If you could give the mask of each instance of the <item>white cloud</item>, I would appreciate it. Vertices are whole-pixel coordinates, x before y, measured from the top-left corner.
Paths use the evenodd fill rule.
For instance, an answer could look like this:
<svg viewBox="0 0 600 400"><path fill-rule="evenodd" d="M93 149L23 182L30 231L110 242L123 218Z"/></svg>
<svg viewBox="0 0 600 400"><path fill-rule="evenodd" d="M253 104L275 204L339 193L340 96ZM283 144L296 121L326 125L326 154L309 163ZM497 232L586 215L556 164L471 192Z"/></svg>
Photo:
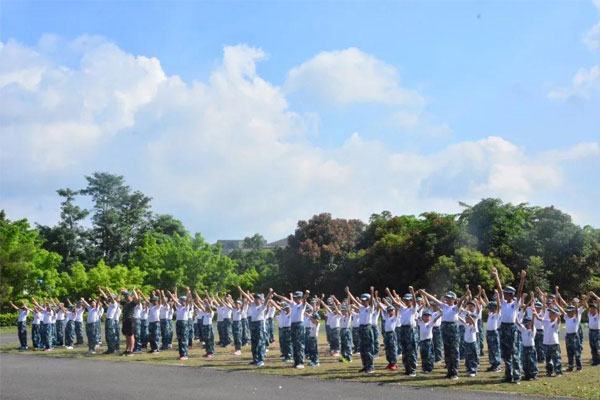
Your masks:
<svg viewBox="0 0 600 400"><path fill-rule="evenodd" d="M204 232L211 239L261 232L273 240L291 233L296 221L327 210L338 216L367 218L373 212L388 209L394 212L417 213L426 210L457 211L457 200L475 201L488 195L518 201L559 189L566 183L565 163L599 156L598 143L580 144L563 151L531 153L500 137L493 137L456 143L432 154L393 151L383 140L365 140L357 133L352 133L341 147L323 150L310 142L316 128L313 115L300 114L291 110L284 90L261 78L256 71L256 63L266 57L263 50L243 45L225 47L222 61L205 82L185 82L176 76L166 76L157 59L128 54L113 44L94 38L65 43L49 38L38 48L29 48L10 41L0 46L0 99L0 133L2 140L0 166L3 171L2 203L11 218L49 216L47 209L36 206L57 188L80 183L81 176L98 169L124 174L131 185L151 195L157 211L172 213L183 220L190 229ZM49 52L60 51L66 46L79 52L79 67L65 67ZM423 115L417 113L416 121L409 114L403 115L405 125L418 124ZM386 89L369 95L373 99L384 93L392 98L401 92ZM21 70L42 71L33 78L22 78ZM28 210L43 210L25 215L14 215ZM22 182L28 182L29 191L22 192ZM379 69L379 61L370 61Z"/></svg>
<svg viewBox="0 0 600 400"><path fill-rule="evenodd" d="M407 107L421 107L424 103L424 99L417 91L405 88L401 85L398 72L396 68L356 48L350 48L340 51L323 51L311 59L289 71L285 85L286 92L302 92L321 102L342 105L354 103L377 103Z"/></svg>
<svg viewBox="0 0 600 400"><path fill-rule="evenodd" d="M591 98L600 92L600 65L595 65L588 69L580 68L573 78L571 87L566 88L551 90L548 95L550 99L563 101L571 99L582 99L586 100Z"/></svg>
<svg viewBox="0 0 600 400"><path fill-rule="evenodd" d="M600 21L598 21L582 38L583 43L592 51L600 51ZM596 8L600 11L600 0L592 0L592 1Z"/></svg>

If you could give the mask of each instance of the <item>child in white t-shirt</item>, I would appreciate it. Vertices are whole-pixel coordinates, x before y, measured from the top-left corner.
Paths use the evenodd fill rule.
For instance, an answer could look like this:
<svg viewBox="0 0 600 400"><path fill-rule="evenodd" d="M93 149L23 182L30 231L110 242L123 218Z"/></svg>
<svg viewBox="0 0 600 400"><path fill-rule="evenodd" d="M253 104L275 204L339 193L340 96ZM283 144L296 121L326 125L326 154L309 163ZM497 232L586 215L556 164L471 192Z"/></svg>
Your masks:
<svg viewBox="0 0 600 400"><path fill-rule="evenodd" d="M422 371L425 374L429 374L433 371L434 365L433 342L433 329L436 323L442 317L440 312L433 313L428 309L424 309L421 318L418 322L419 330L419 343Z"/></svg>
<svg viewBox="0 0 600 400"><path fill-rule="evenodd" d="M532 320L528 317L525 317L521 322L517 322L517 328L521 334L522 356L524 379L525 381L537 379L538 370L537 355L535 344L535 339L537 331ZM536 311L532 309L533 316L536 315Z"/></svg>
<svg viewBox="0 0 600 400"><path fill-rule="evenodd" d="M549 309L548 316L543 320L544 326L544 336L543 343L546 354L546 368L547 376L551 377L554 371L557 377L562 375L562 362L560 345L559 341L560 319L561 312L559 306L555 305Z"/></svg>
<svg viewBox="0 0 600 400"><path fill-rule="evenodd" d="M320 319L319 315L315 313L310 318L311 323L309 331L307 333L309 339L308 344L307 353L310 360L309 366L315 367L320 365L318 351L318 336L320 325L319 321Z"/></svg>
<svg viewBox="0 0 600 400"><path fill-rule="evenodd" d="M478 312L473 312L466 315L466 318L463 319L464 327L464 335L463 335L465 354L465 363L467 375L469 377L475 377L477 374L477 370L479 365L479 361L477 337L478 330L477 321Z"/></svg>

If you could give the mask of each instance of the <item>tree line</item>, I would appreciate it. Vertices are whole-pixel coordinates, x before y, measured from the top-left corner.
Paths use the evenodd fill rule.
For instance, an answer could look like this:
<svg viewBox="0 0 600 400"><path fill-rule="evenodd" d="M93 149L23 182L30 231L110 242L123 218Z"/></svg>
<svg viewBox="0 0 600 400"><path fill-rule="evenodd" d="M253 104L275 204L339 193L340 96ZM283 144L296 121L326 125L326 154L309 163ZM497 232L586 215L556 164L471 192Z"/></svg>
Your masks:
<svg viewBox="0 0 600 400"><path fill-rule="evenodd" d="M62 197L60 220L55 226L31 225L26 219L11 221L0 211L0 310L7 311L8 301L28 297L88 297L98 286L151 288L192 287L197 290L228 291L239 285L257 291L266 291L270 286L284 292L302 288L316 292L335 293L347 285L357 292L370 286L402 288L412 284L437 293L450 289L460 293L466 284L481 285L489 291L494 287L492 268L497 269L503 282L512 283L521 269L528 270L528 285L545 289L557 285L568 295L600 289L600 230L589 226L581 227L573 223L569 215L555 208L505 203L498 199L485 199L474 205L461 204L465 208L458 214L424 213L418 216L406 215L395 216L387 211L372 215L368 222L335 218L327 213L316 215L307 221L299 221L295 232L288 237L287 246L273 250L264 248L264 238L258 234L245 239L243 248L226 255L219 246L208 244L199 233L191 234L180 221L170 215L152 213L151 198L129 187L122 176L98 172L86 177L87 185L81 190L61 189L56 192ZM87 197L93 206L88 211L77 204L81 197Z"/></svg>

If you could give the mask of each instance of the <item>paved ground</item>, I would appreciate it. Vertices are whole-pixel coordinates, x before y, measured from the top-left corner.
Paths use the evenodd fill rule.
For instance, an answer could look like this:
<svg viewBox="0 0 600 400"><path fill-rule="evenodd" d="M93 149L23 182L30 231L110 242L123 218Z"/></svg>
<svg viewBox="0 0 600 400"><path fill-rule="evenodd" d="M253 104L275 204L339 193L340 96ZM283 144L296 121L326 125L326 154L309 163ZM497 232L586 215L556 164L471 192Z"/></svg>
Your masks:
<svg viewBox="0 0 600 400"><path fill-rule="evenodd" d="M117 399L138 400L168 399L181 400L258 399L265 400L274 399L281 400L351 399L453 400L515 400L522 399L533 400L537 398L502 394L437 390L326 380L320 380L236 372L227 372L206 368L194 368L115 362L93 361L19 355L0 354L0 400L42 399L47 400L96 400Z"/></svg>

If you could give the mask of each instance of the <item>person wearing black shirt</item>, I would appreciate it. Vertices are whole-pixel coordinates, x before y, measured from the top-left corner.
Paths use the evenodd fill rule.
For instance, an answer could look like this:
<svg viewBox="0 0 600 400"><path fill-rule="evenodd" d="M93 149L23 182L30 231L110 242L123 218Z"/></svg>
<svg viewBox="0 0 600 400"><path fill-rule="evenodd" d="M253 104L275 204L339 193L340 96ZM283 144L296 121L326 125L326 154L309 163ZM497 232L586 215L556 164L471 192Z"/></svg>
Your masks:
<svg viewBox="0 0 600 400"><path fill-rule="evenodd" d="M122 306L122 313L123 317L122 332L126 338L126 348L122 355L125 356L132 356L135 343L135 339L134 336L136 328L136 320L134 317L134 309L139 303L139 297L135 289L131 292L123 289L120 294L118 300Z"/></svg>

